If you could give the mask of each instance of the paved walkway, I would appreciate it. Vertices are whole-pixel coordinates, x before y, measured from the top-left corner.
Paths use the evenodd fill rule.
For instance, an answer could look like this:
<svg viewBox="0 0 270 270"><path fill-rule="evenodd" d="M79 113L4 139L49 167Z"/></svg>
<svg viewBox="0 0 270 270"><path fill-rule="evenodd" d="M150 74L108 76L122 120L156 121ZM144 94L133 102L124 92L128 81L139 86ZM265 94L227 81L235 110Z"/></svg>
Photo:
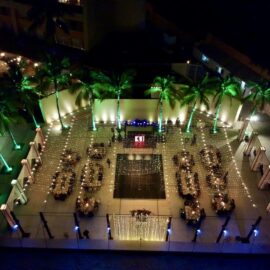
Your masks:
<svg viewBox="0 0 270 270"><path fill-rule="evenodd" d="M179 197L175 177L176 168L172 160L173 155L184 149L188 149L195 157L195 166L193 170L199 173L201 192L199 200L206 213L206 219L202 222L201 233L196 242L205 243L214 243L225 219L216 215L211 206L211 196L212 192L207 185L205 180L206 172L200 161L198 152L203 148L205 143L215 145L220 149L222 156L222 166L224 171L229 171L228 192L230 197L235 200L236 208L231 216L231 220L228 226L228 235L220 241L226 243L235 243L235 236L240 235L245 236L249 231L252 225L259 216L263 217L260 227L260 232L256 239L252 236L251 240L257 243L270 244L270 220L265 210L270 198L270 191L261 191L256 188L260 177L259 173L250 171L249 162L243 155L244 144L237 141L237 130L221 128L220 133L213 135L209 133L210 122L203 115L197 114L194 120L194 124L200 121L206 122L206 128L202 129L194 127L193 132L197 134L197 144L192 146L184 141L184 135L181 129L175 127L168 132L165 143L158 143L156 149L131 149L123 148L122 143L117 142L107 149L107 157L102 161L105 169L104 178L101 189L92 195L101 201L97 214L92 218L80 218L81 230L88 229L92 240L107 240L106 214L129 214L130 210L144 208L151 211L153 215L164 215L172 217L172 232L170 236L170 242L185 242L190 243L194 235L194 229L187 226L185 222L179 218L179 209L183 206L184 200ZM91 132L87 130L88 120L88 113L83 111L64 120L72 126L70 130L61 133L59 124L52 124L46 129L47 142L43 157L43 164L36 175L36 181L27 190L29 201L26 205L16 206L15 213L20 220L25 230L31 232L31 238L44 238L44 232L40 223L38 212L44 212L50 228L56 239L77 239L74 230L74 222L72 214L75 209L75 200L81 191L79 178L81 170L86 161L86 148L91 143L107 143L111 136L111 125L100 125L97 132ZM135 153L151 153L162 154L163 160L166 195L166 199L154 200L113 199L115 171L115 160L118 153L124 154ZM59 165L60 155L66 147L76 151L81 155L82 159L75 169L78 177L73 193L64 201L55 201L49 190L52 176ZM6 226L3 221L0 225L2 234L11 237L18 237L17 233L6 232ZM106 158L112 161L111 168L107 167Z"/></svg>

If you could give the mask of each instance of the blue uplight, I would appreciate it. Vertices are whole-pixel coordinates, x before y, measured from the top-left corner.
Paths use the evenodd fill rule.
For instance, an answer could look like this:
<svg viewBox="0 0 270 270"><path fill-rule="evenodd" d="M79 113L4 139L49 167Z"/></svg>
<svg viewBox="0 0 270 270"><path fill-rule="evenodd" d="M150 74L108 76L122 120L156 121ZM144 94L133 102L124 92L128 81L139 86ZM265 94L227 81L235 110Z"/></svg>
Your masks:
<svg viewBox="0 0 270 270"><path fill-rule="evenodd" d="M76 231L80 230L79 229L79 226L75 226L74 229Z"/></svg>
<svg viewBox="0 0 270 270"><path fill-rule="evenodd" d="M13 227L13 230L17 230L18 228L18 224L14 224L16 225L13 225L12 229Z"/></svg>
<svg viewBox="0 0 270 270"><path fill-rule="evenodd" d="M202 233L201 229L197 229L197 233L200 234Z"/></svg>
<svg viewBox="0 0 270 270"><path fill-rule="evenodd" d="M255 237L258 236L259 232L259 230L258 229L254 229L253 232Z"/></svg>

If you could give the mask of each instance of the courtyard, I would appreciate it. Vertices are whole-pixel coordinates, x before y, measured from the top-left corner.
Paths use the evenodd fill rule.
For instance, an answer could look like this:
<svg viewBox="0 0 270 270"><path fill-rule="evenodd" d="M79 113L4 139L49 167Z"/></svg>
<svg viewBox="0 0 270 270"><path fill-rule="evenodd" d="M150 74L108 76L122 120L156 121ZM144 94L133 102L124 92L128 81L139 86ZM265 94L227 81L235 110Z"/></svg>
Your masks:
<svg viewBox="0 0 270 270"><path fill-rule="evenodd" d="M247 249L257 245L269 244L270 240L269 226L270 222L266 207L269 202L269 190L258 190L257 185L260 178L260 173L251 171L248 157L243 157L243 150L246 143L237 141L238 130L228 127L221 127L218 134L210 134L211 119L202 113L196 112L192 131L197 137L196 142L192 143L190 133L188 137L181 127L169 126L163 140L159 140L154 148L126 148L122 141L111 142L113 124L97 124L97 131L88 131L88 115L87 111L82 110L65 117L65 122L70 125L70 129L62 132L58 122L53 122L44 128L46 144L42 157L42 164L35 174L33 183L26 187L26 194L29 201L24 205L14 205L14 212L19 220L24 231L30 233L29 244L31 247L31 240L41 240L40 245L43 246L48 236L40 219L39 212L43 213L54 239L46 241L46 245L64 247L77 245L78 233L75 229L73 213L78 209L76 203L84 198L88 198L98 203L89 216L78 213L79 224L81 232L88 231L90 240L84 239L84 247L101 248L108 248L108 244L113 249L141 249L160 250L169 249L167 244L171 245L170 250L194 250L194 234L197 234L195 242L203 244L214 244L228 215L218 215L211 203L214 192L206 181L207 171L200 157L200 151L206 147L216 147L221 152L221 164L223 172L228 172L228 179L225 191L235 204L235 209L229 214L231 219L220 241L223 249L228 244L236 244L235 236L245 237L258 217L263 217L256 233L252 233L250 240L251 245L246 245ZM124 178L120 193L118 189L117 177L117 161L120 156L138 158L155 156L162 160L162 176L164 180L163 187L164 195L152 199L148 192L132 196L132 188L135 194L140 189L146 190L148 185L141 184L133 185L137 181L142 181L135 177L130 182ZM188 225L186 220L180 219L180 209L184 209L185 199L179 193L179 187L176 177L177 167L173 160L175 154L188 151L193 157L194 161L192 172L198 174L200 192L197 198L206 215L198 227ZM61 157L68 148L81 157L73 169L76 175L71 192L62 201L55 198L52 187L54 173L60 169L63 161ZM160 241L150 241L137 233L136 237L125 230L133 226L130 218L132 211L147 210L150 218L154 218L160 224L158 228L152 224L148 230L163 230L162 235L167 233L167 223L162 222L171 218L171 223L167 243L164 238L152 239ZM98 161L94 160L94 167L97 163L103 168L100 186L84 189L85 182L80 177L86 164L90 161L87 151L88 147L93 144L104 145L104 155ZM1 221L1 240L15 246L21 241L19 230L9 231L5 220ZM108 231L107 214L110 218L111 224L110 233L111 239L108 243ZM162 180L149 184L162 186ZM65 244L60 244L54 240L63 240ZM106 164L108 158L111 164ZM127 194L121 195L124 190Z"/></svg>

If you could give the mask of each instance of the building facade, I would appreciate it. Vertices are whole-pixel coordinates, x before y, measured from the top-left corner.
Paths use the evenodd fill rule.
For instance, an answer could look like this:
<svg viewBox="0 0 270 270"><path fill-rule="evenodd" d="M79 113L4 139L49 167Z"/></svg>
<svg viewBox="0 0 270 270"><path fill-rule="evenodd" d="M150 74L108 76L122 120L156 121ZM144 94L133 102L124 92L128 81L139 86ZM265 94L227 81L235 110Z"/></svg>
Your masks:
<svg viewBox="0 0 270 270"><path fill-rule="evenodd" d="M69 32L68 34L58 28L55 37L56 43L84 50L89 50L94 46L104 37L110 32L135 31L144 26L145 20L145 0L113 0L109 1L103 0L58 0L60 6L63 10L65 20L68 26ZM27 33L31 23L27 15L28 11L31 7L31 0L0 0L0 29L4 29L12 32L18 35L23 33ZM35 33L40 38L42 38L44 32L42 28Z"/></svg>

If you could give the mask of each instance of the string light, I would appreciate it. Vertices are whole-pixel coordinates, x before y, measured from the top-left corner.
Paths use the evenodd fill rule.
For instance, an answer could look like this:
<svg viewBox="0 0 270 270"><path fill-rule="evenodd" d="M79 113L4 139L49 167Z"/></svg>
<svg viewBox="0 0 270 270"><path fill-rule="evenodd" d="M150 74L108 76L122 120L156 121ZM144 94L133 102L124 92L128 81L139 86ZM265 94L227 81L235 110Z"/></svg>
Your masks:
<svg viewBox="0 0 270 270"><path fill-rule="evenodd" d="M237 179L241 184L241 185L244 189L246 195L249 199L252 204L252 199L247 186L246 185L243 180L239 169L238 168L237 163L234 156L232 152L232 148L230 144L229 139L227 132L227 127L225 126L223 126L224 134L226 139L226 143L230 152L232 161L233 161L234 167L237 175ZM256 207L256 205L254 204L251 205L254 207Z"/></svg>

